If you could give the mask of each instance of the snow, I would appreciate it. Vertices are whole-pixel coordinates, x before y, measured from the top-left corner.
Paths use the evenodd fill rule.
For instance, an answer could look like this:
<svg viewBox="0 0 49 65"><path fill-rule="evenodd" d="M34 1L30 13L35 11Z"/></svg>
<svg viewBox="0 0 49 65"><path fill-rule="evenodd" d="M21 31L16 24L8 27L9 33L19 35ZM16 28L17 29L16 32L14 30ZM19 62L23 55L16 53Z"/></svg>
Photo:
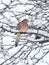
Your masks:
<svg viewBox="0 0 49 65"><path fill-rule="evenodd" d="M32 33L34 34L30 34L26 35L28 34L23 34L21 35L21 39L19 41L21 42L19 42L17 47L15 47L15 45L16 37L15 32L20 32L17 30L16 29L17 24L23 20L24 18L28 19L28 25L36 26L37 24L37 28L39 27L43 28L42 27L43 24L48 25L47 21L48 22L45 18L48 17L47 19L49 19L49 13L46 12L49 12L49 10L45 11L46 10L40 11L43 10L38 7L39 6L35 6L36 4L36 3L34 0L33 2L28 0L16 0L11 4L10 5L10 1L12 0L3 0L1 1L0 4L0 9L6 8L5 7L4 3L5 4L6 4L9 5L9 3L11 8L12 7L14 8L9 9L9 8L5 10L5 11L2 16L0 13L0 27L2 27L3 24L3 28L9 31L3 31L2 28L0 28L0 63L1 63L6 60L12 56L13 56L12 59L8 60L7 63L10 63L11 61L11 65L12 65L13 61L13 59L16 64L17 62L19 63L14 65L26 65L27 60L29 64L27 65L32 65L37 62L37 60L41 58L45 53L46 52L49 50L49 47L48 43L49 45L49 42L48 42L44 44L43 42L43 46L42 48L42 44L38 42L40 41L43 41L44 40L44 36L49 39L49 31L48 33L46 29L41 30L43 29L40 29L32 28L28 29L27 33L30 32L28 33ZM48 64L49 65L49 54L46 55L46 56L39 61L36 65L47 65ZM41 34L41 38L39 39L35 39L37 32L40 36ZM36 13L37 11L39 15L37 15L37 20L36 17ZM29 14L29 13L33 16L26 15L26 13ZM29 3L33 5L29 5L27 4L26 6L26 3ZM45 9L49 8L45 5L46 8L43 9ZM48 15L44 15L44 16L42 15L46 13ZM36 2L38 3L42 2L40 1ZM49 30L49 27L46 28ZM2 1L3 1L4 5L3 3L2 5ZM28 56L27 58L27 54L29 54ZM32 9L29 11L27 10ZM29 53L30 50L30 55ZM48 45L47 47L46 45L47 45ZM6 61L5 64L6 65ZM25 58L27 59L24 59Z"/></svg>

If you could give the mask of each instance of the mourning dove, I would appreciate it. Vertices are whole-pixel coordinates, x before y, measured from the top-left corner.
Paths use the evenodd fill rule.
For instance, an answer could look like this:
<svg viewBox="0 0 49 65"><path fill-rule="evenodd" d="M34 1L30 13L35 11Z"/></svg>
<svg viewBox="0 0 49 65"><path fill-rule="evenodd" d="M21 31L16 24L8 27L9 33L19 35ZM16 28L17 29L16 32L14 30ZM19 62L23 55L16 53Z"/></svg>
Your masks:
<svg viewBox="0 0 49 65"><path fill-rule="evenodd" d="M19 23L16 28L19 30L19 33L17 33L17 39L15 43L15 47L17 47L19 40L21 36L21 32L24 33L28 30L28 23L27 25L28 19L25 19Z"/></svg>

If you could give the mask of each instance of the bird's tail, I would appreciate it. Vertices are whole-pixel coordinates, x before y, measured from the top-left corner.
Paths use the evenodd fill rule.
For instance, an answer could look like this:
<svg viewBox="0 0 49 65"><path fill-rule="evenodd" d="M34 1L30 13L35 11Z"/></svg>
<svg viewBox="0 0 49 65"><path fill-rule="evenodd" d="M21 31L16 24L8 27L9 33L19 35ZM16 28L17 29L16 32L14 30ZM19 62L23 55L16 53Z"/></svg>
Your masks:
<svg viewBox="0 0 49 65"><path fill-rule="evenodd" d="M20 38L21 36L21 34L19 33L17 33L17 38Z"/></svg>
<svg viewBox="0 0 49 65"><path fill-rule="evenodd" d="M21 35L20 33L17 33L17 38L15 42L15 46L16 48L20 39Z"/></svg>

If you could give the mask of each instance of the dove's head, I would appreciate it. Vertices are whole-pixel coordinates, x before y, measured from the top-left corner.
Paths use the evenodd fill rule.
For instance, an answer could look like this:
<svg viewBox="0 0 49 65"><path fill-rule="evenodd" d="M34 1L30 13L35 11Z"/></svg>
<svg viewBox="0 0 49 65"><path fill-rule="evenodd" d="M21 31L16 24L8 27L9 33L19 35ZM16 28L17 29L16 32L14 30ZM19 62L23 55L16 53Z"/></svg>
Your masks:
<svg viewBox="0 0 49 65"><path fill-rule="evenodd" d="M28 22L28 19L24 19L23 22L26 22L24 23Z"/></svg>

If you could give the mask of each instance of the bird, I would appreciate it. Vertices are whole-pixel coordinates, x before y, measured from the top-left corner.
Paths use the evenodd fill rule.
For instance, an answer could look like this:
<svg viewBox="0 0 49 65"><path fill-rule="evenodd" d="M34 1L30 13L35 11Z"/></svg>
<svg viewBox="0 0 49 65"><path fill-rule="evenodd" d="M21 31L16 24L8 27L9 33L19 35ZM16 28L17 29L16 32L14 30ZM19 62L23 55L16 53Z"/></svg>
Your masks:
<svg viewBox="0 0 49 65"><path fill-rule="evenodd" d="M18 24L16 27L17 30L18 28L19 32L18 34L17 32L17 37L16 35L17 39L15 43L15 47L17 47L19 41L21 36L21 33L26 33L28 29L28 23L27 25L28 19L24 19L19 23Z"/></svg>

